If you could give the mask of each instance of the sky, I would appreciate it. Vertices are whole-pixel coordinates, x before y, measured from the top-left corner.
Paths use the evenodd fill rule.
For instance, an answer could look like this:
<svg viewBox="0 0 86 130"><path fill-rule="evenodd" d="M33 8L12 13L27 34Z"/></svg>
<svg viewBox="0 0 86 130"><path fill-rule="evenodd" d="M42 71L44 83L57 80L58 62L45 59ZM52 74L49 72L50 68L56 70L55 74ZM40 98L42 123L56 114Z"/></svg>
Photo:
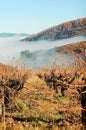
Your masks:
<svg viewBox="0 0 86 130"><path fill-rule="evenodd" d="M53 26L56 25L60 24L67 21L74 20L74 19L86 17L86 0L0 0L0 32L4 32L21 33L25 33L32 34L38 32L39 32L45 29Z"/></svg>

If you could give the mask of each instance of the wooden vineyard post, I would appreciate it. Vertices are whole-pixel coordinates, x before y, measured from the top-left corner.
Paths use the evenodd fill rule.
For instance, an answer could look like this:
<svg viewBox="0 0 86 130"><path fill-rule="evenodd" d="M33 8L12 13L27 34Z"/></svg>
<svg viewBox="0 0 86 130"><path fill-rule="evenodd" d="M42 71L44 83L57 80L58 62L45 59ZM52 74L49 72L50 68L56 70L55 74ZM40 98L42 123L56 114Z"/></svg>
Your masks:
<svg viewBox="0 0 86 130"><path fill-rule="evenodd" d="M4 87L2 87L1 92L2 99L1 97L2 103L2 121L4 126L4 130L6 130L5 117L5 108L4 97L5 97L4 92Z"/></svg>
<svg viewBox="0 0 86 130"><path fill-rule="evenodd" d="M82 122L84 126L85 130L86 128L86 91L85 89L82 93L81 103L82 105ZM86 90L86 85L85 88Z"/></svg>

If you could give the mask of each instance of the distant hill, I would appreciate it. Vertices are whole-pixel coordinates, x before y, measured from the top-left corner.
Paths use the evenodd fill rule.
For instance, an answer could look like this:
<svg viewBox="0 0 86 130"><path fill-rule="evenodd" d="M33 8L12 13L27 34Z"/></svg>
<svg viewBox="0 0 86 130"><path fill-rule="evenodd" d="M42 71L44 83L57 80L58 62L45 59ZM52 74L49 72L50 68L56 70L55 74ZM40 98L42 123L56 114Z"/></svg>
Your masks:
<svg viewBox="0 0 86 130"><path fill-rule="evenodd" d="M81 57L83 61L84 60L86 63L86 41L81 41L83 42L78 42L65 45L58 47L54 48L55 52L56 50L60 52L58 53L65 54L73 54L73 55Z"/></svg>
<svg viewBox="0 0 86 130"><path fill-rule="evenodd" d="M0 37L8 37L19 36L23 37L24 36L28 36L30 34L22 33L18 34L16 33L0 33Z"/></svg>
<svg viewBox="0 0 86 130"><path fill-rule="evenodd" d="M38 33L34 34L33 34L29 36L24 39L21 40L24 41L22 40L26 41L30 41L45 40L57 40L61 39L68 38L75 36L83 35L86 34L86 18L81 18L83 19L79 19L63 23L59 25L54 26Z"/></svg>

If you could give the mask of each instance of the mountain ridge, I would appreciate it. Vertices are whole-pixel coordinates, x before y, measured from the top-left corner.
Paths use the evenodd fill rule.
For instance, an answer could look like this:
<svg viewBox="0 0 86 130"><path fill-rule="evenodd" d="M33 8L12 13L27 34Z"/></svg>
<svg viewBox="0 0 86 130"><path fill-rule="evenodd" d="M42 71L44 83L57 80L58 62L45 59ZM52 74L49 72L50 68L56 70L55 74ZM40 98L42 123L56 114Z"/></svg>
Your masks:
<svg viewBox="0 0 86 130"><path fill-rule="evenodd" d="M28 36L30 34L24 33L12 33L2 32L1 34L0 32L0 37L7 37L20 36Z"/></svg>
<svg viewBox="0 0 86 130"><path fill-rule="evenodd" d="M65 22L63 23L52 27L44 30L38 33L34 34L31 35L21 40L24 41L31 41L46 40L57 40L67 38L73 37L74 36L86 34L86 16L85 18L73 20L68 22Z"/></svg>

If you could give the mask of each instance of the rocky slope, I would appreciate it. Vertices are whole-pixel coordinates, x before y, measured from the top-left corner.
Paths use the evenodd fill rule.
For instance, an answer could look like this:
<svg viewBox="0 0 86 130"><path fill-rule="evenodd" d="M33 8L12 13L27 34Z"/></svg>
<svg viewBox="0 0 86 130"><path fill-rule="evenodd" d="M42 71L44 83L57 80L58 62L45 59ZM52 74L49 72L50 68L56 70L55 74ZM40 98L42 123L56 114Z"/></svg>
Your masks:
<svg viewBox="0 0 86 130"><path fill-rule="evenodd" d="M24 39L21 40L24 41L30 41L45 40L56 40L60 39L69 38L74 36L86 34L86 18L81 18L83 19L79 19L63 23L59 25L57 25L53 27L47 29L43 31L29 36Z"/></svg>

